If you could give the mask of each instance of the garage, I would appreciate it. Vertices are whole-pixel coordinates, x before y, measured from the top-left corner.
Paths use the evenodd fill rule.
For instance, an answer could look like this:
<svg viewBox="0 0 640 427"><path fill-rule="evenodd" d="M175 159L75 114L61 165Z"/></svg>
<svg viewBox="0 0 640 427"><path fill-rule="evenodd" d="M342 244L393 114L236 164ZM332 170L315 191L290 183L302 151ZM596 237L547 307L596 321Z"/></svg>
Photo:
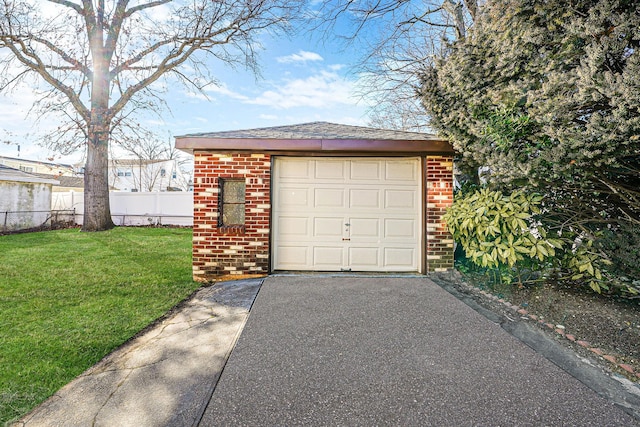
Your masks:
<svg viewBox="0 0 640 427"><path fill-rule="evenodd" d="M194 280L205 282L227 275L254 277L277 272L337 272L426 273L432 271L444 271L453 267L453 241L442 218L453 199L453 148L448 142L430 134L321 122L308 123L261 128L201 133L176 137L176 147L194 155L194 212L192 268Z"/></svg>
<svg viewBox="0 0 640 427"><path fill-rule="evenodd" d="M360 158L356 159L277 157L274 164L273 201L273 270L333 271L375 271L402 272L419 270L420 222L420 158Z"/></svg>

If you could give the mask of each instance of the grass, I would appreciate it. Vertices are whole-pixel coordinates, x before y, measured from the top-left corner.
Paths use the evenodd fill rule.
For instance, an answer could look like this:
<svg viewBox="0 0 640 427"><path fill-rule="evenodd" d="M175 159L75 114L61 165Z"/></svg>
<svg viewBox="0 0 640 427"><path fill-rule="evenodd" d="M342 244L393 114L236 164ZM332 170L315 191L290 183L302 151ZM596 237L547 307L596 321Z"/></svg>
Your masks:
<svg viewBox="0 0 640 427"><path fill-rule="evenodd" d="M76 229L0 236L0 426L23 415L178 303L200 286L191 279L191 230L166 228L117 228L106 232L84 234Z"/></svg>

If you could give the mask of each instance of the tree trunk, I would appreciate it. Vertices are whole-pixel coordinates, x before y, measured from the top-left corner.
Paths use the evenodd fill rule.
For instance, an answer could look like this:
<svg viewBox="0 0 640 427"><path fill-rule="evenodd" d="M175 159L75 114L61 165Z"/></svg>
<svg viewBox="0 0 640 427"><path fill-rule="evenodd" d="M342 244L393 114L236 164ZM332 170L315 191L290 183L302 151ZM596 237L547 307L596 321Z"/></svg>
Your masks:
<svg viewBox="0 0 640 427"><path fill-rule="evenodd" d="M461 3L456 3L452 0L445 0L442 5L443 9L449 13L455 24L456 30L457 39L463 39L466 35L466 29L464 21L464 14L463 7Z"/></svg>
<svg viewBox="0 0 640 427"><path fill-rule="evenodd" d="M83 231L101 231L113 228L115 226L111 218L109 195L108 167L109 163L109 141L111 126L111 118L109 114L109 60L104 48L102 31L103 27L104 0L100 0L98 4L96 18L97 24L88 30L94 67L91 90L91 106L90 117L88 122L87 159L85 170L84 212Z"/></svg>
<svg viewBox="0 0 640 427"><path fill-rule="evenodd" d="M84 181L85 185L84 192L84 218L82 231L101 231L113 228L114 226L111 216L109 197L108 174L108 142L109 132L101 130L102 126L90 126L89 137L87 148L87 159L85 168Z"/></svg>

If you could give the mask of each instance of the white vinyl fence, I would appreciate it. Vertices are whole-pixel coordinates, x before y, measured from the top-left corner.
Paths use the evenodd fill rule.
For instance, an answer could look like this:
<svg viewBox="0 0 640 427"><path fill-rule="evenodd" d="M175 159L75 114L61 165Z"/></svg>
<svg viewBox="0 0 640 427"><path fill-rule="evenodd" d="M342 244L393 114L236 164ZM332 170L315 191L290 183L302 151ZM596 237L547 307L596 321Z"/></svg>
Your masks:
<svg viewBox="0 0 640 427"><path fill-rule="evenodd" d="M110 204L113 221L117 225L170 225L193 226L193 192L110 192ZM84 197L83 192L53 192L51 210L62 210L75 209L76 215L76 223L80 225L83 223Z"/></svg>

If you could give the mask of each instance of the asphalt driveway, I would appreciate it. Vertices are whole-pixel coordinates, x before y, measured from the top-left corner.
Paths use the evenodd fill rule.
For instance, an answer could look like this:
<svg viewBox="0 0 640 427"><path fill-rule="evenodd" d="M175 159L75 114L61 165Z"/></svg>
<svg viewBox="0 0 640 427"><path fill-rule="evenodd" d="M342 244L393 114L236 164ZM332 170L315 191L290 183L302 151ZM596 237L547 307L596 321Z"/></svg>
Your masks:
<svg viewBox="0 0 640 427"><path fill-rule="evenodd" d="M428 279L421 277L386 278L301 276L271 276L264 281L242 334L226 365L199 425L203 426L224 425L423 425L446 426L634 426L640 423L495 324L467 306Z"/></svg>

